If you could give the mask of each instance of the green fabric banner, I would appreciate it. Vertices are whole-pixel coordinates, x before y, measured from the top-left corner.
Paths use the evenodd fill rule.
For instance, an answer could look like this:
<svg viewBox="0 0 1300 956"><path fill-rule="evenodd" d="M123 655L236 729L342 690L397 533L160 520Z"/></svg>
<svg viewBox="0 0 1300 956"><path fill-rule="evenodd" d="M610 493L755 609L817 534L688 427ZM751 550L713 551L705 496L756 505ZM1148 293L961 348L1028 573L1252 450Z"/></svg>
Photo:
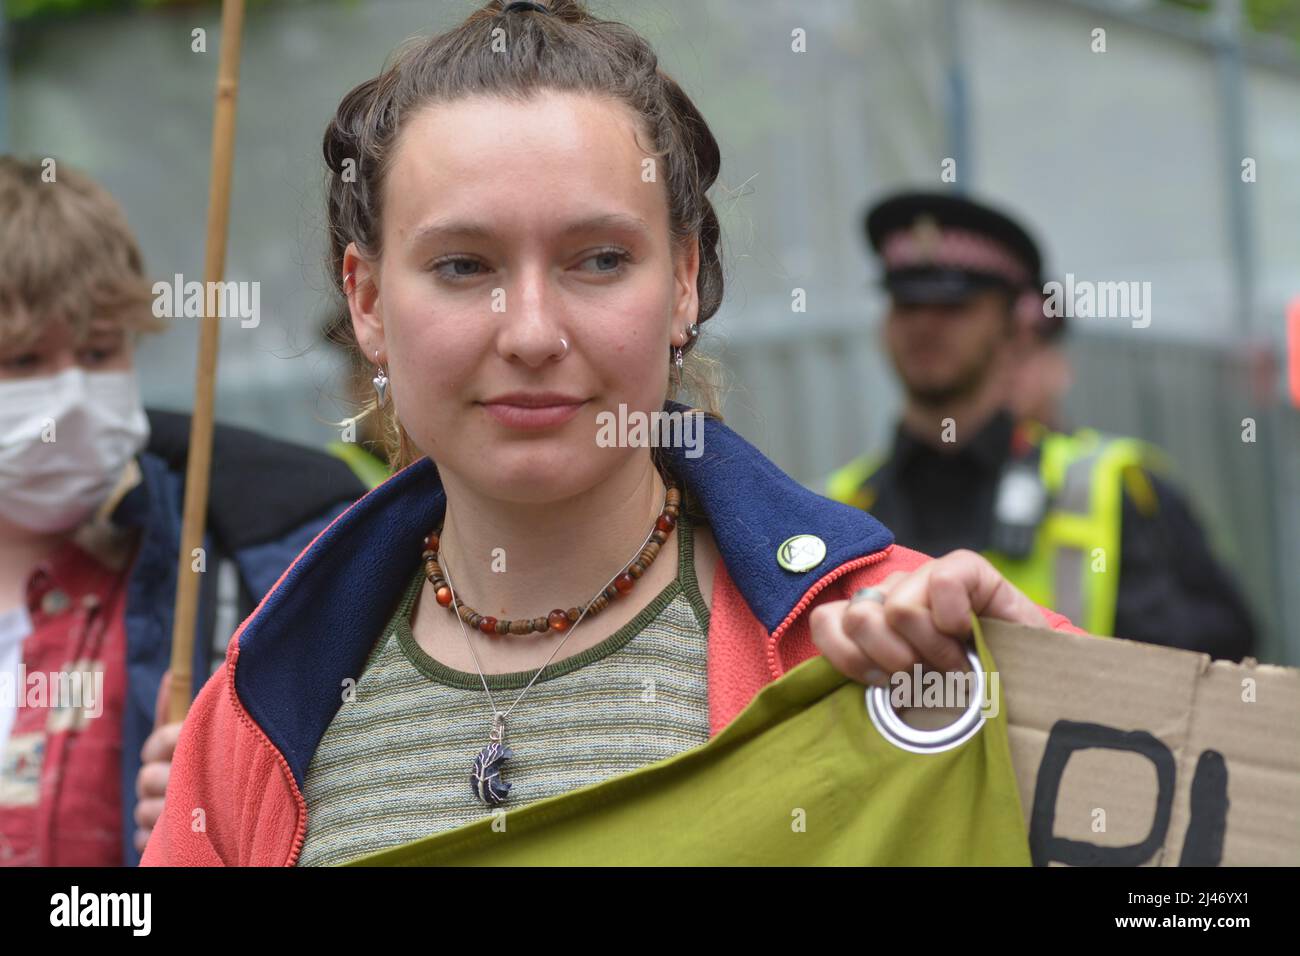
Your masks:
<svg viewBox="0 0 1300 956"><path fill-rule="evenodd" d="M863 686L846 678L819 656L806 661L763 689L734 721L707 743L633 772L352 861L363 866L494 865L1030 865L1027 835L1009 749L999 683L992 683L998 710L967 743L942 753L911 754L885 739L868 717ZM977 624L975 644L987 674L996 670Z"/></svg>

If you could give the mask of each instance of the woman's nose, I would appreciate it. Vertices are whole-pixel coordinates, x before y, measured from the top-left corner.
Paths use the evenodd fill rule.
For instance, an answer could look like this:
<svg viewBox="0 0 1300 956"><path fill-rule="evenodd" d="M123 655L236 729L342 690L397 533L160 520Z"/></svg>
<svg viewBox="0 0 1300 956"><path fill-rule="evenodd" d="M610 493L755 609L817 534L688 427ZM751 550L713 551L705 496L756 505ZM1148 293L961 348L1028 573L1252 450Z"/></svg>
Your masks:
<svg viewBox="0 0 1300 956"><path fill-rule="evenodd" d="M497 350L508 360L517 359L532 367L539 367L550 360L563 358L568 353L571 337L563 324L561 296L552 288L547 270L539 267L522 270L513 285L505 289Z"/></svg>

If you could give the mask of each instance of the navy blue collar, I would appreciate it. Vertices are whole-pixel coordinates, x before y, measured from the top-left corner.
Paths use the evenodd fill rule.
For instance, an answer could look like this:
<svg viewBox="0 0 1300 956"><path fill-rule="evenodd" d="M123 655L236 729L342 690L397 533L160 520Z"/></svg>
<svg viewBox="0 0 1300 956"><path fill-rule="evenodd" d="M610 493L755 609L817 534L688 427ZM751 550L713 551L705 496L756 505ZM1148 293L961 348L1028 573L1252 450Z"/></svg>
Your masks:
<svg viewBox="0 0 1300 956"><path fill-rule="evenodd" d="M300 786L319 743L343 699L345 679L357 677L420 560L424 536L441 521L446 501L434 463L423 458L384 483L351 507L300 556L246 624L240 638L235 687L246 709L285 757ZM699 501L730 576L756 617L771 633L818 579L845 562L880 551L893 542L892 533L864 511L823 498L794 481L731 429L713 419L706 419L699 457L689 458L684 448L664 449L666 464ZM804 572L789 571L777 564L777 550L785 540L800 534L814 535L826 544L826 558ZM670 402L665 409L681 411L686 407Z"/></svg>

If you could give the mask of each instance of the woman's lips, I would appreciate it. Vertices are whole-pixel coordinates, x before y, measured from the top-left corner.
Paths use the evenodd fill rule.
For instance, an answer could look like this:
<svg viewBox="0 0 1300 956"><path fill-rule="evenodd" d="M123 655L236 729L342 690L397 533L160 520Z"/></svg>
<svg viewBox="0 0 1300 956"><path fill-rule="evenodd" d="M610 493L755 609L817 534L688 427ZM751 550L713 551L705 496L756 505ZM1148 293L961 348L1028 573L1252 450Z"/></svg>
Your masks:
<svg viewBox="0 0 1300 956"><path fill-rule="evenodd" d="M520 405L503 402L482 403L486 412L498 422L508 427L522 429L540 429L558 426L572 419L586 402L578 402L549 405Z"/></svg>

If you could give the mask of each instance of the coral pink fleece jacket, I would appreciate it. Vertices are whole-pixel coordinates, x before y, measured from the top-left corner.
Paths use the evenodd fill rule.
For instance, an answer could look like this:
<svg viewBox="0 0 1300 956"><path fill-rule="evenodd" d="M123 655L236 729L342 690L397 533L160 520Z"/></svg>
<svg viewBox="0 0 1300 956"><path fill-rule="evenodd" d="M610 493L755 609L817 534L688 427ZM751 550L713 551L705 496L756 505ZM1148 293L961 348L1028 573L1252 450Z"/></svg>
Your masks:
<svg viewBox="0 0 1300 956"><path fill-rule="evenodd" d="M441 518L445 502L435 465L425 458L389 479L341 515L300 555L231 640L225 662L202 689L186 719L174 758L163 813L145 851L143 865L295 865L306 831L308 810L301 787L318 744L341 702L345 679L357 677L421 554L423 537ZM848 598L854 591L925 563L930 558L894 544L892 534L867 513L824 498L800 486L722 423L709 419L704 426L703 454L692 459L676 448L667 455L670 467L702 504L722 558L712 590L707 663L711 735L725 727L763 686L818 652L810 637L809 610L821 602ZM827 548L821 563L796 573L778 565L777 550L785 540L800 534L817 536ZM1064 616L1043 609L1045 625L1081 634Z"/></svg>

